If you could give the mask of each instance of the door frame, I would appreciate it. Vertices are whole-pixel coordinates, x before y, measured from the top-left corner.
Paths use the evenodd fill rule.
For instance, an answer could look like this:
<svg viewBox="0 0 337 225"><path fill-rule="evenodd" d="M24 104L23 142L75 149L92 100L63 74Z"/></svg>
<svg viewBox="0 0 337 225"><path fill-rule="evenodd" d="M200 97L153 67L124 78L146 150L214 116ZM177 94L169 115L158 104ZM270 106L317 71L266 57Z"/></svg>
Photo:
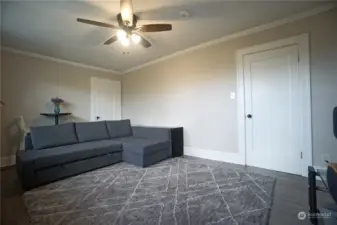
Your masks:
<svg viewBox="0 0 337 225"><path fill-rule="evenodd" d="M296 36L271 42L242 49L236 51L237 75L237 101L238 135L238 146L239 154L245 165L247 164L246 145L246 129L245 122L246 118L245 105L244 71L244 56L247 55L285 47L294 45L298 45L299 61L299 71L302 81L302 89L301 93L305 93L301 97L303 102L304 112L308 112L303 115L303 121L302 128L305 134L302 139L303 147L301 165L301 176L307 176L307 167L313 165L312 152L312 135L311 112L311 92L310 65L309 42L309 34L302 34L297 36Z"/></svg>
<svg viewBox="0 0 337 225"><path fill-rule="evenodd" d="M95 109L93 103L95 100L95 95L93 91L94 90L93 86L94 80L108 80L106 81L117 83L120 87L120 92L121 90L121 81L109 79L110 78L93 77L91 77L90 80L90 121L96 121L96 116ZM120 93L120 97L121 97L120 101L121 107L120 116L121 114L121 119L123 118L122 115L122 93Z"/></svg>

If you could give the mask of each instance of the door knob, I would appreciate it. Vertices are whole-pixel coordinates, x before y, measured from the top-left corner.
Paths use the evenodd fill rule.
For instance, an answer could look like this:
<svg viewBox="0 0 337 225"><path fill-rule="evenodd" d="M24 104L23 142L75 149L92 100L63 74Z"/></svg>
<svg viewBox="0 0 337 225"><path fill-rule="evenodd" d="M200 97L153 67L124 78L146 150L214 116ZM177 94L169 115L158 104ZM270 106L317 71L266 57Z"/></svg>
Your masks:
<svg viewBox="0 0 337 225"><path fill-rule="evenodd" d="M252 118L252 115L251 114L247 114L247 118L250 118L248 119Z"/></svg>
<svg viewBox="0 0 337 225"><path fill-rule="evenodd" d="M96 120L99 120L101 118L98 116L96 116Z"/></svg>

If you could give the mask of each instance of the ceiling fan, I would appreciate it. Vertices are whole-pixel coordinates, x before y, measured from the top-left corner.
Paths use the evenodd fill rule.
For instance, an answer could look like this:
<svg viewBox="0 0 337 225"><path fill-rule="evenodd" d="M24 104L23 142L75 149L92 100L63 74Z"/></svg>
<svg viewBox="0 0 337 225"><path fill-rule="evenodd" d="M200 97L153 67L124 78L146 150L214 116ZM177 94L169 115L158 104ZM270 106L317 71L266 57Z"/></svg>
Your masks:
<svg viewBox="0 0 337 225"><path fill-rule="evenodd" d="M172 30L172 24L149 24L138 26L137 25L139 18L133 13L133 9L132 0L120 0L120 8L121 12L117 16L118 26L102 22L85 19L81 18L77 18L77 21L83 23L107 28L118 29L117 33L110 38L104 42L104 45L109 45L119 40L121 44L125 46L129 46L131 41L135 43L135 44L139 44L146 48L153 46L151 44L144 36L140 35L140 32L157 32L168 31Z"/></svg>

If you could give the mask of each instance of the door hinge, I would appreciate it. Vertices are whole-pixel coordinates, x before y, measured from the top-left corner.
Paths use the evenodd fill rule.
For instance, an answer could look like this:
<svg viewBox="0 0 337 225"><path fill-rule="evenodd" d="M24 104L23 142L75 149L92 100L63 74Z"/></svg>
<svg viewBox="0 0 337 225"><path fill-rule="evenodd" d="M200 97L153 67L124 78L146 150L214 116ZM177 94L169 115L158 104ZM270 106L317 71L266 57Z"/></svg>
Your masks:
<svg viewBox="0 0 337 225"><path fill-rule="evenodd" d="M303 152L301 152L301 156L300 154L301 159L303 159Z"/></svg>
<svg viewBox="0 0 337 225"><path fill-rule="evenodd" d="M300 62L300 55L298 53L298 62Z"/></svg>

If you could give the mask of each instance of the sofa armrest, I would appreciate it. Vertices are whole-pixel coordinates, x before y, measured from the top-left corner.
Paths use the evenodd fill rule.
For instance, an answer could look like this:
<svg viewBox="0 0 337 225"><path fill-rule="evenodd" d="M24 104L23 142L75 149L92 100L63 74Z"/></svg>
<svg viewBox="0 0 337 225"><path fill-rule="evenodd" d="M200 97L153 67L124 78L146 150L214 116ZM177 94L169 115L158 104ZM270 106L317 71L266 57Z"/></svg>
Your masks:
<svg viewBox="0 0 337 225"><path fill-rule="evenodd" d="M30 155L31 151L27 151L21 150L16 153L16 169L18 176L23 188L25 189L29 189L34 186L35 174L35 162Z"/></svg>
<svg viewBox="0 0 337 225"><path fill-rule="evenodd" d="M132 128L133 136L138 137L147 138L151 138L164 141L171 141L171 129L169 128L154 127L138 126L133 126Z"/></svg>

